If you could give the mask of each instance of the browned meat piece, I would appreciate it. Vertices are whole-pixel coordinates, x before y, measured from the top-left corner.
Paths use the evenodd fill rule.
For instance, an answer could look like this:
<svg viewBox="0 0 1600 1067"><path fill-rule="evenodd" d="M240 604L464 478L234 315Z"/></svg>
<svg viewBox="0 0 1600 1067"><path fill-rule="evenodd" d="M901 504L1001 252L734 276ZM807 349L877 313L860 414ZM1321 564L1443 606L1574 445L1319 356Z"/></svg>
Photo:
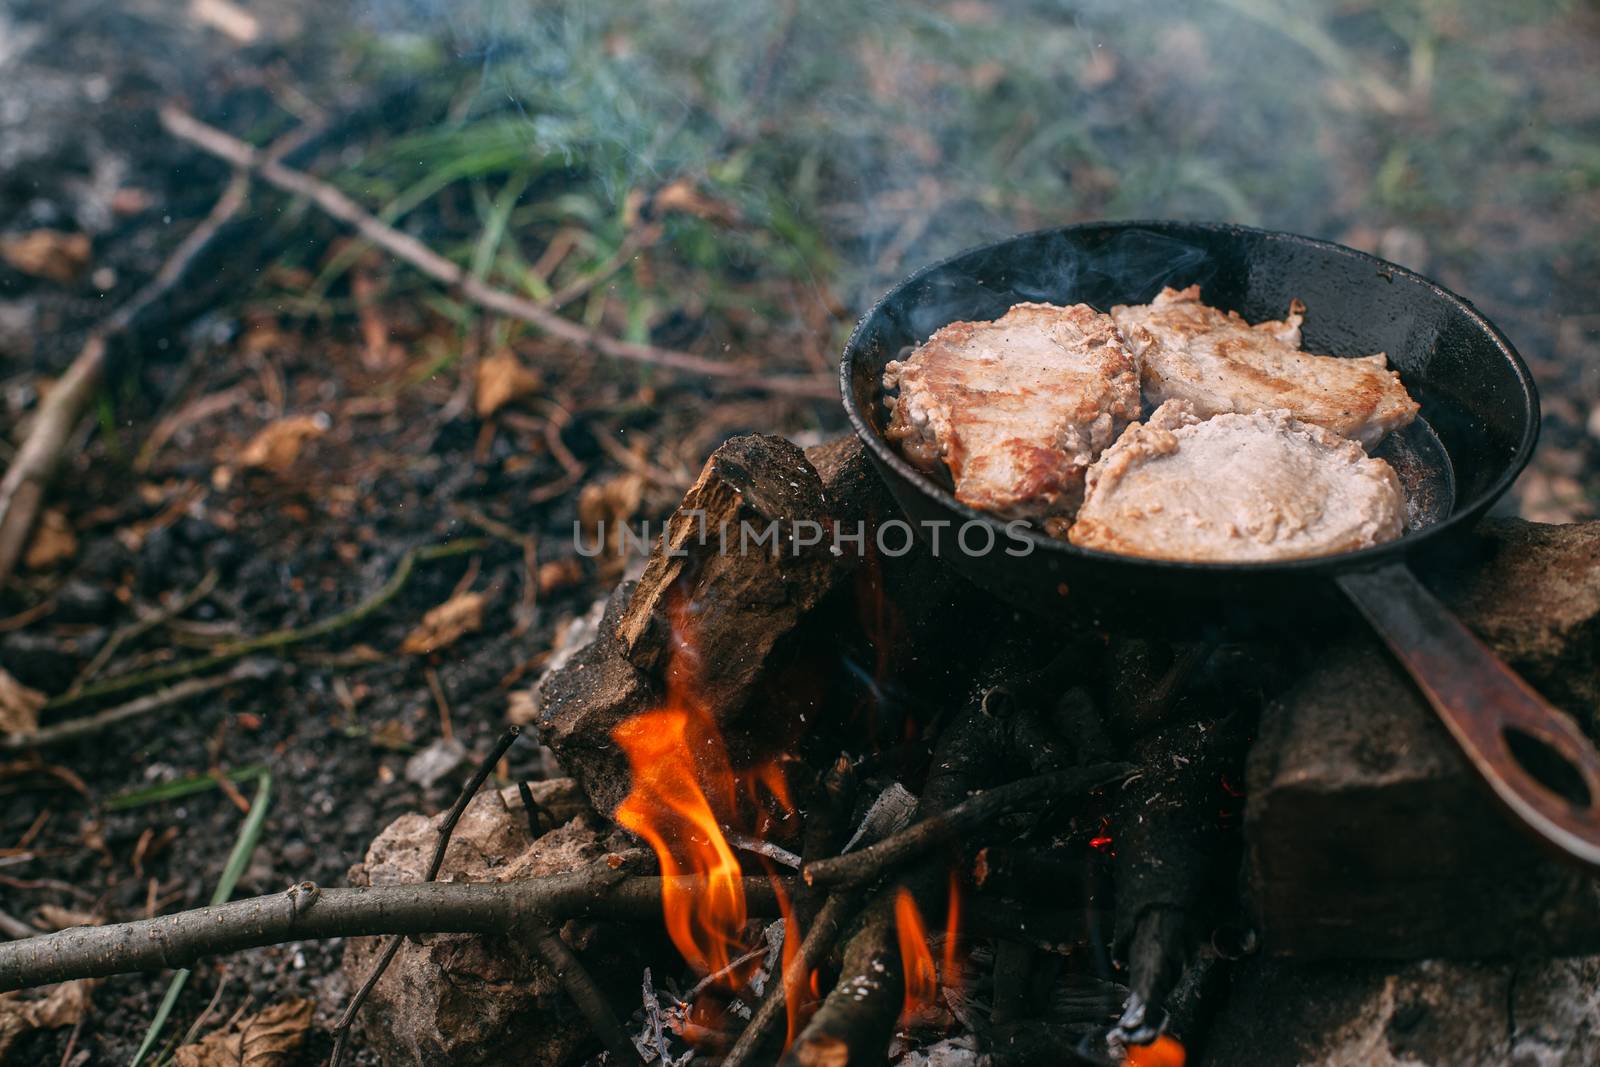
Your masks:
<svg viewBox="0 0 1600 1067"><path fill-rule="evenodd" d="M939 329L907 359L886 365L884 388L900 392L887 401L893 412L886 434L920 470L934 472L942 462L952 475L957 499L970 506L1012 518L1043 520L1046 529L1060 534L1081 499L1085 469L1139 410L1138 369L1109 316L1082 304L1068 307L1023 302L993 322L956 322Z"/></svg>
<svg viewBox="0 0 1600 1067"><path fill-rule="evenodd" d="M1285 408L1295 417L1356 440L1369 449L1389 433L1413 421L1419 408L1381 354L1352 358L1313 355L1299 351L1302 306L1296 300L1287 319L1248 325L1237 313L1221 311L1201 303L1198 285L1182 290L1164 289L1150 305L1116 306L1111 312L1140 363L1145 399L1153 406L1175 398L1188 401L1201 417L1228 412L1247 413Z"/></svg>
<svg viewBox="0 0 1600 1067"><path fill-rule="evenodd" d="M1147 423L1131 425L1088 472L1087 496L1069 535L1075 545L1142 557L1195 561L1238 562L1293 559L1352 551L1400 536L1405 502L1398 478L1386 462L1368 457L1357 444L1280 411L1218 415L1202 422L1186 402L1174 399L1160 406Z"/></svg>

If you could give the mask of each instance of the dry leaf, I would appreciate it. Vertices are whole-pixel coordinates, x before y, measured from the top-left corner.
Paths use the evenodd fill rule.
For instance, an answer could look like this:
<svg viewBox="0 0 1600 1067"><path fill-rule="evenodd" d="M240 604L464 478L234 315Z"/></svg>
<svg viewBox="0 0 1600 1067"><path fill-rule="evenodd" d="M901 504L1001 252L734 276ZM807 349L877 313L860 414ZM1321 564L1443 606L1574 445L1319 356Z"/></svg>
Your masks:
<svg viewBox="0 0 1600 1067"><path fill-rule="evenodd" d="M481 628L485 594L468 592L454 596L443 604L428 611L421 622L404 640L400 651L408 654L427 653L450 645L467 633L477 631Z"/></svg>
<svg viewBox="0 0 1600 1067"><path fill-rule="evenodd" d="M44 998L25 1000L17 993L0 994L0 1062L4 1062L11 1045L24 1034L37 1029L56 1029L75 1025L88 1007L93 981L78 980L57 985Z"/></svg>
<svg viewBox="0 0 1600 1067"><path fill-rule="evenodd" d="M539 717L538 702L530 690L520 689L512 692L508 698L507 719L511 724L526 727L536 722Z"/></svg>
<svg viewBox="0 0 1600 1067"><path fill-rule="evenodd" d="M644 476L635 472L625 472L614 477L586 485L579 494L578 515L584 529L592 537L603 531L604 557L598 565L601 578L610 579L620 573L631 542L639 537L639 533L628 525L640 508L647 482Z"/></svg>
<svg viewBox="0 0 1600 1067"><path fill-rule="evenodd" d="M586 484L580 492L578 506L579 518L585 528L593 529L603 522L610 526L625 522L636 514L641 504L647 481L643 475L635 472L625 472L607 479Z"/></svg>
<svg viewBox="0 0 1600 1067"><path fill-rule="evenodd" d="M280 419L263 428L241 451L238 462L243 466L265 469L278 474L284 473L293 466L306 440L322 435L326 430L327 419L318 416L302 415Z"/></svg>
<svg viewBox="0 0 1600 1067"><path fill-rule="evenodd" d="M47 569L75 557L78 547L78 541L65 514L57 509L48 509L40 515L37 527L30 541L24 557L24 566L34 570Z"/></svg>
<svg viewBox="0 0 1600 1067"><path fill-rule="evenodd" d="M24 685L18 681L8 672L0 667L0 735L24 735L36 732L38 725L38 713L46 701L45 694Z"/></svg>
<svg viewBox="0 0 1600 1067"><path fill-rule="evenodd" d="M576 558L567 557L546 562L539 566L536 578L539 596L548 596L555 592L577 585L583 580L584 573L581 565Z"/></svg>
<svg viewBox="0 0 1600 1067"><path fill-rule="evenodd" d="M368 739L374 746L393 751L407 752L411 750L416 733L409 725L398 720L386 720L369 730Z"/></svg>
<svg viewBox="0 0 1600 1067"><path fill-rule="evenodd" d="M191 0L190 17L200 24L211 27L241 45L253 43L260 35L261 29L259 21L255 16L229 0Z"/></svg>
<svg viewBox="0 0 1600 1067"><path fill-rule="evenodd" d="M479 418L486 418L508 403L538 391L544 383L538 374L525 368L510 351L501 350L481 361L477 371L475 405Z"/></svg>
<svg viewBox="0 0 1600 1067"><path fill-rule="evenodd" d="M726 201L712 197L686 178L680 178L671 182L658 191L650 201L657 216L674 212L691 215L708 221L729 226L736 225L742 220L739 209Z"/></svg>
<svg viewBox="0 0 1600 1067"><path fill-rule="evenodd" d="M173 1061L176 1067L284 1067L297 1060L296 1054L305 1041L312 1020L313 1002L309 999L295 999L268 1008L258 1013L242 1018L223 1030L213 1032L200 1042L178 1048Z"/></svg>
<svg viewBox="0 0 1600 1067"><path fill-rule="evenodd" d="M90 240L87 234L66 232L48 229L40 229L12 237L0 238L0 257L20 272L64 284L73 283L89 263L91 248Z"/></svg>
<svg viewBox="0 0 1600 1067"><path fill-rule="evenodd" d="M39 906L37 910L40 925L51 930L60 930L74 927L103 925L104 919L91 913L67 908L47 903Z"/></svg>

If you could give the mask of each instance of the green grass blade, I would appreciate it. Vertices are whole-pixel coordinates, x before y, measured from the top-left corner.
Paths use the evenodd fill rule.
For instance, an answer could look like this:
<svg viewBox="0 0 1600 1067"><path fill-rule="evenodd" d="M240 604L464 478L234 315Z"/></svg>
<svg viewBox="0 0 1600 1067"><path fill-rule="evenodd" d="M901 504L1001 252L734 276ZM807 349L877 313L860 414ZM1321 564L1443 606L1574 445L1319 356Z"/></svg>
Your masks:
<svg viewBox="0 0 1600 1067"><path fill-rule="evenodd" d="M106 811L120 811L204 792L217 788L217 780L209 774L199 774L120 794L107 800L103 806ZM252 764L227 772L225 776L228 780L236 783L258 777L264 773L265 767L260 764Z"/></svg>

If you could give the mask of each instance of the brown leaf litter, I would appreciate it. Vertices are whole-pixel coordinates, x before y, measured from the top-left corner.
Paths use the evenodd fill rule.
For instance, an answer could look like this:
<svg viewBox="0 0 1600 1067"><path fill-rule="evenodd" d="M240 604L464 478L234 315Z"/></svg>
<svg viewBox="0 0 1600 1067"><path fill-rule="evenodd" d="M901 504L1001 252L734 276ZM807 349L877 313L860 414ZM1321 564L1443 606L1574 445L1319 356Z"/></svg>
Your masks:
<svg viewBox="0 0 1600 1067"><path fill-rule="evenodd" d="M486 598L484 593L464 592L453 596L444 603L428 611L421 622L405 639L401 647L402 653L411 654L427 653L449 646L465 634L480 631Z"/></svg>
<svg viewBox="0 0 1600 1067"><path fill-rule="evenodd" d="M297 1054L304 1042L312 1022L313 1002L309 999L292 999L236 1021L206 1036L202 1041L177 1048L173 1062L176 1067L285 1067L298 1061Z"/></svg>

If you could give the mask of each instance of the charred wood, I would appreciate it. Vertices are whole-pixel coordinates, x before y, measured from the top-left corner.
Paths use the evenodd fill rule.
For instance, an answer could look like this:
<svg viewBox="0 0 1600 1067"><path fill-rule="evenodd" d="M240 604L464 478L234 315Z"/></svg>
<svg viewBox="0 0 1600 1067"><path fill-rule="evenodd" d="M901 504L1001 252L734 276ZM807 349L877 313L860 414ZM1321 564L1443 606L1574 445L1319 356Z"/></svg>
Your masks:
<svg viewBox="0 0 1600 1067"><path fill-rule="evenodd" d="M1130 1040L1142 1044L1160 1033L1165 997L1179 979L1197 941L1232 892L1239 855L1220 825L1219 814L1229 798L1225 786L1241 774L1251 715L1237 710L1231 716L1166 727L1135 744L1134 756L1141 769L1119 793L1111 824L1116 853L1116 955L1127 964L1130 993L1119 1027Z"/></svg>
<svg viewBox="0 0 1600 1067"><path fill-rule="evenodd" d="M954 841L1003 815L1033 805L1079 796L1127 777L1133 768L1128 764L1112 763L1078 768L1032 777L972 794L970 798L925 819L883 841L856 852L807 865L803 873L808 884L820 886L861 885L872 881L940 844ZM930 806L926 794L918 813Z"/></svg>

